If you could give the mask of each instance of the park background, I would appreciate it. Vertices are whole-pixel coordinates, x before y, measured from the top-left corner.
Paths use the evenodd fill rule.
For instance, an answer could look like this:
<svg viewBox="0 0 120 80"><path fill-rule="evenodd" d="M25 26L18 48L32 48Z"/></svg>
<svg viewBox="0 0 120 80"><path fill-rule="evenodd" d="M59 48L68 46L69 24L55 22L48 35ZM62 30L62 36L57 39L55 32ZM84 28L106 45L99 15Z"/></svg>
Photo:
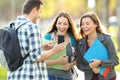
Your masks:
<svg viewBox="0 0 120 80"><path fill-rule="evenodd" d="M42 0L44 4L42 8L41 17L37 22L38 26L39 24L43 35L45 32L45 31L51 22L58 12L63 11L67 11L71 16L74 19L76 26L77 31L79 31L80 26L79 25L79 20L81 15L86 12L91 11L95 12L99 17L104 26L106 27L112 38L114 42L116 49L118 53L119 59L120 57L120 9L119 11L120 5L120 0ZM14 20L15 20L18 15L21 15L22 3L23 5L24 0L0 0L0 27L4 27L5 26L10 22ZM7 70L5 70L1 65L0 67L0 80L7 80ZM115 67L117 73L120 73L120 63L119 65ZM83 79L79 79L77 80L81 80Z"/></svg>

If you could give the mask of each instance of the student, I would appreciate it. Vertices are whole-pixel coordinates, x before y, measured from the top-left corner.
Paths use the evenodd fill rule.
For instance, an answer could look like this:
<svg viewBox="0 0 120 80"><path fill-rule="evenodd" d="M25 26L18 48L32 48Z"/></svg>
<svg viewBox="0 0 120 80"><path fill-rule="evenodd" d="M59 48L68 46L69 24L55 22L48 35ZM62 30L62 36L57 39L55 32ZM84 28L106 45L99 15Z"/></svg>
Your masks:
<svg viewBox="0 0 120 80"><path fill-rule="evenodd" d="M80 33L82 36L83 37L79 40L76 51L77 61L77 65L78 69L82 70L84 72L85 76L85 80L116 80L115 66L119 64L119 60L117 54L112 40L110 36L110 35L103 33L101 28L101 24L99 19L96 14L92 12L90 12L83 14L81 17L80 22L80 26L81 28ZM88 62L84 56L89 49L92 45L97 38L104 46L107 50L108 51L108 55L109 59L105 60L95 59L94 58L90 64ZM104 77L101 75L99 73L100 68L97 66L103 66L108 67L109 65L110 69L110 70L106 76L107 77ZM99 46L98 44L97 46Z"/></svg>
<svg viewBox="0 0 120 80"><path fill-rule="evenodd" d="M65 48L64 45L66 43L62 43L53 47L53 48L44 53L42 52L41 51L41 40L40 42L41 38L40 35L41 35L39 26L36 25L36 20L41 16L39 16L41 11L41 7L43 3L42 4L41 0L25 0L22 11L22 15L17 17L17 19L15 21L15 28L19 27L17 26L23 24L25 24L19 28L18 31L18 36L21 49L21 53L24 57L28 52L29 54L29 55L25 60L22 66L17 69L17 70L13 72L9 71L8 74L8 80L48 80L47 70L46 69L46 65L44 61L46 59L50 57L60 51L64 49Z"/></svg>
<svg viewBox="0 0 120 80"><path fill-rule="evenodd" d="M55 18L53 21L53 23L51 23L50 29L47 33L46 35L45 33L45 39L50 40L56 41L57 43L58 39L58 35L63 35L64 37L65 42L69 44L69 42L71 46L75 48L76 47L77 39L78 41L78 36L76 35L75 26L73 21L69 14L65 12L60 12ZM71 69L65 68L66 67L67 67L68 62L70 58L73 57L73 52L71 57L70 52L69 54L68 52L68 56L63 56L66 55L67 51L66 54L64 51L63 54L58 56L57 53L55 57L54 55L52 59L50 59L46 60L47 67L49 78L49 80L72 80L72 76ZM73 64L75 64L74 62Z"/></svg>

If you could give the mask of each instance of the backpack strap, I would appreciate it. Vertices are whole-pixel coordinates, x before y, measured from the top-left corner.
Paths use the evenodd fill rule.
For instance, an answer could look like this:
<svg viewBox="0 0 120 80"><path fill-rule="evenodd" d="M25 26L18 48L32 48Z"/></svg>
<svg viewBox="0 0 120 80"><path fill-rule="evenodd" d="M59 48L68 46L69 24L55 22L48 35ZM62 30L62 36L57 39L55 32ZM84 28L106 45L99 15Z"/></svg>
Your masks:
<svg viewBox="0 0 120 80"><path fill-rule="evenodd" d="M16 31L18 31L18 30L21 26L26 24L27 23L31 21L28 21L18 26L18 28L16 28Z"/></svg>
<svg viewBox="0 0 120 80"><path fill-rule="evenodd" d="M25 60L29 55L29 51L23 58Z"/></svg>
<svg viewBox="0 0 120 80"><path fill-rule="evenodd" d="M17 32L18 30L21 26L26 24L27 23L31 21L28 21L24 23L19 25L16 29ZM10 23L10 28L16 28L12 26L16 26L15 25L14 21Z"/></svg>
<svg viewBox="0 0 120 80"><path fill-rule="evenodd" d="M16 34L18 30L22 25L24 25L29 22L31 21L28 21L18 26L18 28L16 28ZM10 23L10 28L14 28L12 27L15 26L15 23L13 22ZM29 55L29 51L23 58L25 60Z"/></svg>

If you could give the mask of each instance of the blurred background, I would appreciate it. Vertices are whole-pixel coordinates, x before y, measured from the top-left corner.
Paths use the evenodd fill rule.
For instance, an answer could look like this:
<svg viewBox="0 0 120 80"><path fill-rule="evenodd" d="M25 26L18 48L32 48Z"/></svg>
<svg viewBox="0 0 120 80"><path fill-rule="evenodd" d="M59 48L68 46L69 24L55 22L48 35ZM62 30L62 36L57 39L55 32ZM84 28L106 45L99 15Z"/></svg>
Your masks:
<svg viewBox="0 0 120 80"><path fill-rule="evenodd" d="M119 11L120 5L120 0L42 0L44 4L43 6L40 20L38 22L39 26L40 25L42 33L44 34L45 29L47 28L52 20L56 15L57 13L61 11L65 11L69 12L71 16L74 20L76 25L76 28L79 32L79 20L81 15L86 12L91 11L95 12L99 17L104 26L105 26L112 37L113 40L115 44L116 49L118 52L119 58L120 56L120 14L120 9ZM14 20L15 20L18 15L21 15L22 5L24 1L25 0L0 0L0 27L4 27L5 26L10 22ZM6 80L7 70L0 66L0 80ZM116 66L116 71L119 72L120 72L120 65Z"/></svg>

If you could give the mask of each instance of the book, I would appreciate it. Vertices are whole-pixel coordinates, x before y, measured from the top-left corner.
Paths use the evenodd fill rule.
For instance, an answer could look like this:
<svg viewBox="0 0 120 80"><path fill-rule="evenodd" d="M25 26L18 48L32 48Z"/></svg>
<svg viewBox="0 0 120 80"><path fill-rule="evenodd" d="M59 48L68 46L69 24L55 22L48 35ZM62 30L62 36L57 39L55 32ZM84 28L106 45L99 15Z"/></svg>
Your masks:
<svg viewBox="0 0 120 80"><path fill-rule="evenodd" d="M93 59L104 60L108 60L109 58L108 51L104 45L103 45L97 38L89 48L85 54L84 57L88 62L89 63L91 63L92 58ZM110 70L110 67L100 66L99 67L100 68L99 75L100 73L103 77L107 77L106 76Z"/></svg>
<svg viewBox="0 0 120 80"><path fill-rule="evenodd" d="M55 60L62 56L65 56L66 54L66 48L56 54L52 56L49 58L47 59L50 60ZM47 68L57 69L62 70L63 70L62 65L60 64L56 64L52 65L48 65ZM52 40L43 39L42 42L43 44L48 43ZM45 51L45 50L44 49L44 51ZM48 54L49 54L49 53L48 52Z"/></svg>
<svg viewBox="0 0 120 80"><path fill-rule="evenodd" d="M55 60L62 56L65 56L66 54L66 47L65 49L52 56L49 58L47 59L50 60ZM47 68L58 69L59 70L63 70L62 65L60 64L53 64L55 65L51 65L47 66Z"/></svg>

